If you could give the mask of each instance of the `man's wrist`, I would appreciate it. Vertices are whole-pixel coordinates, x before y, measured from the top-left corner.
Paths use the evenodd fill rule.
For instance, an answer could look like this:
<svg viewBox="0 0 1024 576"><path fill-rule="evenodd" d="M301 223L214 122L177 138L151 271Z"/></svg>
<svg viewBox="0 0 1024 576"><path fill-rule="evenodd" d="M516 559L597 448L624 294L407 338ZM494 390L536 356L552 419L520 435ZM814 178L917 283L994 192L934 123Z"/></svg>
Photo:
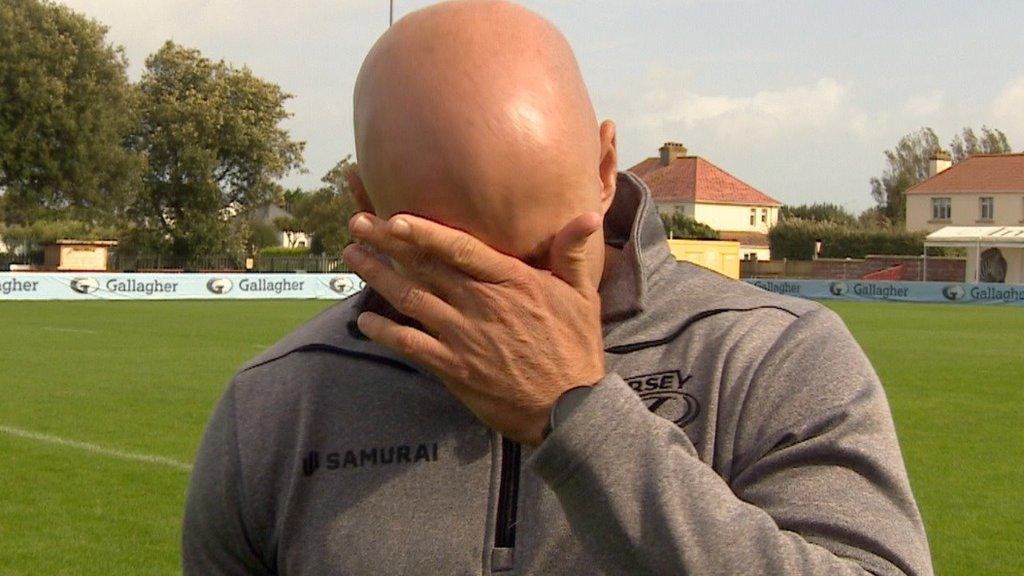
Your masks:
<svg viewBox="0 0 1024 576"><path fill-rule="evenodd" d="M547 423L542 433L542 439L546 439L560 424L564 423L590 393L594 384L578 386L565 390L559 397L552 406Z"/></svg>

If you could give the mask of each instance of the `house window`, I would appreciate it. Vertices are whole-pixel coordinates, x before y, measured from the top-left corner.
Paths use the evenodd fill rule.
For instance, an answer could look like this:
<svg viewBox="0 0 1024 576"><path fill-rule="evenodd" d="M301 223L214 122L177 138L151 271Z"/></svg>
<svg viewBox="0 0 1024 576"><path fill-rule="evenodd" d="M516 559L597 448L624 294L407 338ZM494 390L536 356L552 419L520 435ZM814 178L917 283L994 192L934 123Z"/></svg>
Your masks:
<svg viewBox="0 0 1024 576"><path fill-rule="evenodd" d="M932 218L934 220L949 220L951 217L951 198L932 198L932 209L933 213Z"/></svg>
<svg viewBox="0 0 1024 576"><path fill-rule="evenodd" d="M767 224L768 218L768 210L766 209L762 209L761 214L761 222L765 224Z"/></svg>
<svg viewBox="0 0 1024 576"><path fill-rule="evenodd" d="M755 226L756 222L757 210L756 208L751 208L750 211L750 226Z"/></svg>
<svg viewBox="0 0 1024 576"><path fill-rule="evenodd" d="M993 220L994 216L994 197L980 197L980 220Z"/></svg>

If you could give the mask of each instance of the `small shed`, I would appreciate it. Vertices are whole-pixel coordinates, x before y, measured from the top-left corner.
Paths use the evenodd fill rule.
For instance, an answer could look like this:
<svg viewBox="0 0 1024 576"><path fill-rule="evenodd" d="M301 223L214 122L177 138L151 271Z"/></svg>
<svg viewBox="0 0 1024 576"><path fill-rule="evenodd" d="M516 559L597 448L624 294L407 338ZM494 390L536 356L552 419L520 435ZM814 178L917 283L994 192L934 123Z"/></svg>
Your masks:
<svg viewBox="0 0 1024 576"><path fill-rule="evenodd" d="M928 235L924 241L925 254L930 247L958 247L967 249L967 262L964 281L1024 284L1024 226L947 226ZM927 268L927 255L923 263Z"/></svg>
<svg viewBox="0 0 1024 576"><path fill-rule="evenodd" d="M731 278L738 279L740 270L740 242L734 241L683 239L669 239L668 243L671 252L677 261L687 261L712 270Z"/></svg>
<svg viewBox="0 0 1024 576"><path fill-rule="evenodd" d="M60 271L107 271L109 249L117 245L117 241L101 240L84 240L62 239L44 247L44 269Z"/></svg>

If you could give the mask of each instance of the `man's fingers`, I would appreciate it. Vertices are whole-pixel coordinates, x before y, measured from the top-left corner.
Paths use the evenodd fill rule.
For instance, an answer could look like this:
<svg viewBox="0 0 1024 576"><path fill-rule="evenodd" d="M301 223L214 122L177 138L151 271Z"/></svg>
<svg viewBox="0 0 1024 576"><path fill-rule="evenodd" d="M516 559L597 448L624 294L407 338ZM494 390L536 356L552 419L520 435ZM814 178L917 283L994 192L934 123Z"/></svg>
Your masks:
<svg viewBox="0 0 1024 576"><path fill-rule="evenodd" d="M390 319L372 312L363 312L357 319L357 324L361 332L375 342L424 367L443 379L456 365L457 359L448 347L432 336L420 330L400 324Z"/></svg>
<svg viewBox="0 0 1024 576"><path fill-rule="evenodd" d="M585 213L572 220L557 234L552 243L551 250L551 272L558 277L578 290L590 290L594 288L588 261L589 256L587 251L588 241L593 234L602 226L602 220L600 215L596 213Z"/></svg>
<svg viewBox="0 0 1024 576"><path fill-rule="evenodd" d="M371 246L381 253L391 258L399 264L402 272L424 281L434 288L439 289L442 297L448 297L453 287L458 284L460 278L463 274L443 264L440 259L415 245L396 236L392 231L393 225L369 213L358 213L350 220L349 228L355 238Z"/></svg>
<svg viewBox="0 0 1024 576"><path fill-rule="evenodd" d="M399 312L418 321L431 330L438 333L457 325L458 314L451 306L422 286L398 273L363 247L354 244L347 246L343 254L346 262L366 283L383 297Z"/></svg>
<svg viewBox="0 0 1024 576"><path fill-rule="evenodd" d="M462 231L422 218L405 214L400 214L391 218L388 223L389 233L411 244L445 264L478 280L490 283L501 283L509 280L514 276L517 266L523 265L520 261L497 251L471 235Z"/></svg>

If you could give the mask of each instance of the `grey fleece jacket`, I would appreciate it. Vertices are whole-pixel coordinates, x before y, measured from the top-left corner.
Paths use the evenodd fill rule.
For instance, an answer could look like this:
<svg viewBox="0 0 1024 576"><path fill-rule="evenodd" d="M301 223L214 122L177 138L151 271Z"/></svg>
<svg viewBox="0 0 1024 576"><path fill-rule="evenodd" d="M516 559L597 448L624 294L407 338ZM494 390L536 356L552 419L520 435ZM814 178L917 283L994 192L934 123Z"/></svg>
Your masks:
<svg viewBox="0 0 1024 576"><path fill-rule="evenodd" d="M928 544L909 485L883 389L869 362L837 316L815 303L775 295L671 258L660 222L644 184L624 173L605 226L608 242L623 249L623 259L601 285L607 375L537 449L521 448L486 428L434 378L363 337L353 325L357 313L379 301L368 291L331 307L239 370L214 412L198 452L188 494L183 531L183 572L194 575L263 574L299 575L358 574L671 574L675 575L784 574L932 574Z"/></svg>

